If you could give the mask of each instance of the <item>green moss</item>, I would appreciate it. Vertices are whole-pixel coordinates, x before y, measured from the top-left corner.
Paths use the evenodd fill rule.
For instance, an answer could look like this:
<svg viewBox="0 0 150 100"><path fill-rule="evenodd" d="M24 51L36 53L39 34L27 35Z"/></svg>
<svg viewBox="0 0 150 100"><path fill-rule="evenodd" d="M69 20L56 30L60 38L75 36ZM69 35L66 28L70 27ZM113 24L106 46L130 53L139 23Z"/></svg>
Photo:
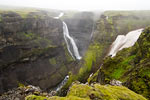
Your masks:
<svg viewBox="0 0 150 100"><path fill-rule="evenodd" d="M23 18L27 18L28 14L32 12L38 12L38 10L34 9L21 9L23 10L19 9L21 10L10 10L8 11L12 11L18 14Z"/></svg>
<svg viewBox="0 0 150 100"><path fill-rule="evenodd" d="M49 60L50 64L55 65L57 64L56 59L57 58L52 58L50 59Z"/></svg>
<svg viewBox="0 0 150 100"><path fill-rule="evenodd" d="M98 84L94 84L94 86L91 86L83 84L73 84L70 89L69 92L68 92L66 97L58 97L56 96L48 98L44 97L31 95L26 97L26 100L146 100L145 98L140 95L137 94L133 92L125 87L121 86L109 86L111 85L106 86Z"/></svg>
<svg viewBox="0 0 150 100"><path fill-rule="evenodd" d="M58 95L64 95L66 94L65 90L66 91L72 83L73 82L77 80L82 81L80 82L84 81L88 81L87 80L92 70L92 67L94 67L94 63L98 60L99 60L98 58L101 54L102 56L102 53L103 45L98 43L93 43L93 45L90 45L88 51L86 52L85 57L84 57L82 62L80 64L83 66L78 70L80 71L76 74L74 74L70 73L70 75L69 79L66 84L67 85L64 85L62 89L60 89L62 90L58 92Z"/></svg>
<svg viewBox="0 0 150 100"><path fill-rule="evenodd" d="M0 14L3 13L13 12L19 14L22 18L26 18L27 17L29 13L34 12L38 12L38 10L37 9L29 8L22 8L18 9L10 8L3 8L5 9L1 8L0 9Z"/></svg>
<svg viewBox="0 0 150 100"><path fill-rule="evenodd" d="M80 69L78 75L77 75L79 80L84 80L82 79L87 78L87 75L88 77L92 69L92 67L94 64L95 63L96 63L98 57L102 55L102 53L103 45L102 45L98 43L94 43L94 44L89 46L88 50L85 55L83 65Z"/></svg>
<svg viewBox="0 0 150 100"><path fill-rule="evenodd" d="M29 96L27 96L25 100L87 100L89 99L80 98L75 96L63 97L58 97L56 96L48 98L39 96L31 95Z"/></svg>
<svg viewBox="0 0 150 100"><path fill-rule="evenodd" d="M24 33L24 34L27 38L31 39L36 36L32 33Z"/></svg>
<svg viewBox="0 0 150 100"><path fill-rule="evenodd" d="M98 74L99 74L99 70L98 69L96 73L95 73L90 77L89 77L87 81L88 81L88 84L90 84L94 82L97 82Z"/></svg>
<svg viewBox="0 0 150 100"><path fill-rule="evenodd" d="M129 49L125 49L117 54L115 57L111 58L107 57L109 58L105 59L103 67L100 69L106 74L104 75L109 76L106 78L115 79L121 79L119 80L124 81L124 78L123 78L126 73L133 68L132 64L134 60L134 58L137 56L133 55L127 56L123 56L121 55L128 54L129 51L131 51L130 47Z"/></svg>
<svg viewBox="0 0 150 100"><path fill-rule="evenodd" d="M30 39L30 41L37 38L38 36L34 34L36 33L28 32L24 33L26 32L17 32L16 34L16 38L20 39L24 42L25 41L29 41Z"/></svg>
<svg viewBox="0 0 150 100"><path fill-rule="evenodd" d="M101 100L140 100L138 99L142 100L146 100L145 98L140 95L137 94L126 88L122 86L109 86L111 85L105 86L97 84L93 84L95 85L92 87L87 85L81 84L74 84L71 88L67 96L76 96L82 98L92 99Z"/></svg>
<svg viewBox="0 0 150 100"><path fill-rule="evenodd" d="M25 87L25 85L19 82L18 81L18 86L21 87Z"/></svg>
<svg viewBox="0 0 150 100"><path fill-rule="evenodd" d="M89 86L84 84L74 84L70 89L69 94L68 92L67 96L76 96L81 98L85 98L89 99L90 92L92 91L92 87Z"/></svg>
<svg viewBox="0 0 150 100"><path fill-rule="evenodd" d="M102 67L101 68L100 72L104 74L102 75L105 76L103 80L105 80L105 83L108 83L110 80L115 79L119 80L124 82L126 86L137 93L141 94L146 97L150 99L150 92L149 87L150 89L150 82L149 84L150 78L150 65L149 61L150 55L149 57L150 52L149 47L150 49L150 28L146 28L143 32L140 37L136 43L133 47L124 49L119 52L118 52L116 56L112 58L109 58L109 57L104 60L104 63Z"/></svg>
<svg viewBox="0 0 150 100"><path fill-rule="evenodd" d="M30 95L26 97L25 100L48 100L48 98L46 97L38 96L32 95Z"/></svg>

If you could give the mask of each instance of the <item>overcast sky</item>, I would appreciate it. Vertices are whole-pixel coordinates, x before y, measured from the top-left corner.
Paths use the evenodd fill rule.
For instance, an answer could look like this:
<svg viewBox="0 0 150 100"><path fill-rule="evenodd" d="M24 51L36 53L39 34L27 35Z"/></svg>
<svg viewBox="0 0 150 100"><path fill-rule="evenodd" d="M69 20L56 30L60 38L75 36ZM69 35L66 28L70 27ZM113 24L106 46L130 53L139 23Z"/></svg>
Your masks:
<svg viewBox="0 0 150 100"><path fill-rule="evenodd" d="M32 7L49 8L65 10L150 10L150 0L0 0L0 5L4 5L21 6Z"/></svg>

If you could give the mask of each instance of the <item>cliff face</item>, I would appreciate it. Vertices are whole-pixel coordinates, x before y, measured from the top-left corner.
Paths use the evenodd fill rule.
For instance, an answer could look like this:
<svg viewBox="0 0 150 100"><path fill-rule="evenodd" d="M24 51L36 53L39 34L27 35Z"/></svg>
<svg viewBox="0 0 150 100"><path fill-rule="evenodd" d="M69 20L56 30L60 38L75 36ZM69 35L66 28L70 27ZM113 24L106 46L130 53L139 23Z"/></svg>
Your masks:
<svg viewBox="0 0 150 100"><path fill-rule="evenodd" d="M115 39L117 35L125 34L133 30L142 28L148 26L150 22L148 16L150 16L150 12L148 11L139 12L141 11L133 12L111 12L107 11L109 12L104 12L97 24L97 31L94 36L93 44L98 43L99 45L97 46L102 47L104 48L97 50L97 53L101 51L101 56L96 55L96 56L98 60L95 62L93 60L93 65L96 65L91 68L101 67L99 65L103 63L103 65L98 75L98 70L93 76L93 80L89 79L89 83L97 80L97 75L100 79L98 80L101 84L105 84L109 83L112 79L117 79L122 81L125 85L126 86L138 93L141 94L146 97L149 98L149 82L148 84L149 79L148 64L148 58L146 58L146 60L144 55L148 56L149 52L147 48L149 48L149 40L145 37L149 37L149 31L147 28L142 34L140 38L134 47L127 49L122 50L116 57L103 59L108 52L109 51L109 47ZM94 47L94 45L90 45L90 47Z"/></svg>
<svg viewBox="0 0 150 100"><path fill-rule="evenodd" d="M96 21L95 30L91 41L89 46L82 59L77 66L76 70L73 70L72 74L71 74L69 79L67 83L62 89L61 93L60 94L66 90L73 81L78 80L81 82L87 82L87 80L90 75L91 74L96 72L99 68L103 62L104 59L109 50L109 48L113 41L116 39L117 35L124 35L128 33L130 31L137 29L142 28L149 25L150 24L149 15L150 17L150 12L148 11L106 11L101 15L100 19ZM97 72L94 77L93 75L94 79L89 79L89 84L90 82L90 81L95 81L97 76L98 72ZM103 77L102 75L101 77Z"/></svg>
<svg viewBox="0 0 150 100"><path fill-rule="evenodd" d="M128 87L132 90L140 94L141 94L149 99L150 99L150 92L149 90L150 86L149 82L150 78L150 66L149 68L150 54L149 56L150 51L148 48L150 47L150 43L149 39L150 35L150 28L146 28L143 32L138 40L134 46L129 48L124 49L118 53L115 57L111 58L108 57L108 58L104 60L104 63L100 70L99 75L99 82L104 84L110 82L110 80L115 79L119 80L125 83L123 84Z"/></svg>
<svg viewBox="0 0 150 100"><path fill-rule="evenodd" d="M42 12L32 12L30 13L25 17L20 16L20 14L13 12L3 12L2 14L1 12L0 31L0 92L2 92L8 89L15 87L17 87L19 83L28 84L32 84L40 86L42 89L46 89L54 86L58 84L64 77L68 72L68 68L73 60L72 59L66 48L65 41L64 43L62 24L61 20L51 18L46 14Z"/></svg>
<svg viewBox="0 0 150 100"><path fill-rule="evenodd" d="M68 52L66 44L64 40L63 29L63 25L61 19L55 19L49 16L57 16L58 12L55 14L48 13L44 11L12 11L0 12L0 73L0 93L12 88L17 87L19 83L26 84L24 85L30 84L38 86L44 90L51 88L55 86L62 81L64 77L68 74L68 71L73 70L76 65L79 61L74 61ZM83 55L87 48L91 38L91 34L93 27L93 13L86 12L82 13L77 13L72 17L64 18L64 20L67 24L70 34L74 39L79 49L80 54Z"/></svg>
<svg viewBox="0 0 150 100"><path fill-rule="evenodd" d="M114 40L118 35L125 34L133 30L144 27L150 24L149 17L150 17L150 13L146 11L142 13L140 12L116 12L111 11L107 12L104 12L100 19L96 23L95 27L93 28L93 13L79 13L70 18L64 18L64 21L67 23L70 34L75 40L79 49L79 51L83 58L81 61L74 61L70 55L67 49L64 39L63 33L63 29L62 21L58 19L54 19L44 12L30 12L29 14L10 12L0 12L0 93L4 92L13 87L17 87L19 83L26 84L24 85L31 84L36 86L40 86L44 90L48 89L57 85L65 76L71 69L72 73L69 73L70 77L65 85L62 89L62 92L68 88L73 81L78 80L82 82L86 82L90 74L96 72L97 70L103 62L103 59L109 50L109 47ZM119 63L118 62L123 61L123 66L130 65L128 64L131 60L131 66L127 66L127 69L135 66L134 64L138 64L142 57L149 56L144 54L145 50L149 50L143 46L143 49L136 47L142 51L135 52L134 50L134 55L131 55L125 52L127 58L116 58L117 60L113 65L111 62L111 66ZM97 81L97 76L102 75L99 79L100 83L105 83L109 80L114 78L119 79L122 74L119 68L119 74L120 75L116 74L110 79L111 75L107 76L107 71L104 67L104 70L100 71L103 73L96 73L94 77L94 81ZM132 78L136 79L138 73L135 73L136 75L132 77L128 78L128 81L125 80L126 86L130 87L133 90L138 91L142 94L143 89L140 88L135 88L132 84L136 83L136 81L132 83ZM142 83L146 81L148 80L143 80L144 77L149 80L149 72L147 72L146 76L141 76ZM107 62L112 61L111 59L107 60L104 61L104 65L106 68L110 66ZM92 39L90 42L91 34L93 29L95 29ZM146 89L146 95L143 96L147 96L149 91ZM150 88L149 87L149 83L146 83L146 87ZM140 62L143 63L149 59L144 60ZM141 87L141 84L137 84L137 87ZM135 53L140 54L139 56L135 56ZM133 64L133 59L136 57L136 59ZM93 81L91 78L89 81ZM89 42L91 44L88 46ZM148 70L148 63L147 68ZM145 45L145 43L142 44Z"/></svg>
<svg viewBox="0 0 150 100"><path fill-rule="evenodd" d="M97 20L95 30L93 35L92 40L88 49L85 53L85 55L82 64L82 70L84 70L83 78L87 77L89 74L97 70L103 62L103 58L105 57L109 50L109 48L112 43L116 38L119 35L124 35L128 33L130 31L148 26L150 24L149 15L150 17L150 12L148 11L105 11L101 16L99 20ZM83 80L82 78L81 80Z"/></svg>
<svg viewBox="0 0 150 100"><path fill-rule="evenodd" d="M92 34L94 31L94 14L91 12L82 12L78 13L75 13L72 17L68 17L64 18L64 20L67 24L69 31L70 34L74 39L78 47L79 52L81 55L82 57L85 53L85 51L86 51L91 39Z"/></svg>

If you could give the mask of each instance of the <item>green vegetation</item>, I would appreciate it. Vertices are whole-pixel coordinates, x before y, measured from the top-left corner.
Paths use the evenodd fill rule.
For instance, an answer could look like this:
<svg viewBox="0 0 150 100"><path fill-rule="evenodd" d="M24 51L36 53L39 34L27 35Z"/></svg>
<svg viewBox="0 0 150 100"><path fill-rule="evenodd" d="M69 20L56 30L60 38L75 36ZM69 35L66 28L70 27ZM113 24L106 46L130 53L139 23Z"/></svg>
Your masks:
<svg viewBox="0 0 150 100"><path fill-rule="evenodd" d="M86 80L91 72L92 68L95 64L98 59L98 57L100 57L102 53L103 47L104 46L98 43L93 43L93 44L89 46L88 50L85 55L84 58L83 66L80 68L78 75L77 75L79 80L84 80L82 79Z"/></svg>
<svg viewBox="0 0 150 100"><path fill-rule="evenodd" d="M104 70L105 74L106 72L107 74L111 79L115 78L116 79L121 79L119 80L123 81L122 76L123 78L123 75L127 72L132 68L133 68L131 64L133 61L135 57L135 55L132 56L130 56L125 58L121 56L118 57L117 55L117 59L113 58L107 58L105 61L104 66L105 66L107 67L103 67L105 68L100 70ZM113 66L111 68L108 66ZM107 63L108 62L110 63Z"/></svg>
<svg viewBox="0 0 150 100"><path fill-rule="evenodd" d="M85 54L80 64L78 65L82 68L80 68L78 73L75 74L73 73L71 78L68 83L69 83L65 89L70 85L73 81L78 80L81 82L86 82L87 78L89 83L95 82L98 74L96 73L98 68L100 67L100 65L103 61L103 57L107 54L109 47L116 37L116 36L121 34L125 34L132 30L139 28L145 27L145 26L149 25L150 21L149 19L150 15L150 11L108 11L104 12L101 18L97 22L96 31L93 40ZM105 68L100 70L106 74L105 80L108 84L110 80L111 79L116 79L126 82L126 81L129 77L127 74L134 69L135 65L136 53L132 54L134 52L131 52L133 48L129 49L124 49L121 54L114 58L108 58L104 61L105 63L104 64ZM88 78L91 73L95 73L93 76L88 79ZM107 15L108 17L108 18L106 17Z"/></svg>
<svg viewBox="0 0 150 100"><path fill-rule="evenodd" d="M29 96L25 98L27 99L24 100L87 100L89 99L80 98L75 96L63 97L56 97L58 96L50 97L50 98L38 96L32 95Z"/></svg>
<svg viewBox="0 0 150 100"><path fill-rule="evenodd" d="M66 97L56 97L56 96L48 98L44 97L31 95L26 97L26 100L146 100L145 98L140 95L137 94L126 88L122 86L112 86L108 85L106 86L98 84L95 84L92 86L87 85L83 84L76 84L78 83L74 84L73 85L70 89Z"/></svg>
<svg viewBox="0 0 150 100"><path fill-rule="evenodd" d="M51 58L50 60L49 58L49 62L53 65L56 65L57 63L55 58Z"/></svg>
<svg viewBox="0 0 150 100"><path fill-rule="evenodd" d="M12 12L19 14L22 18L26 18L27 17L29 13L34 12L38 12L39 10L31 8L27 8L17 9L7 9L3 8L5 9L0 8L0 14Z"/></svg>
<svg viewBox="0 0 150 100"><path fill-rule="evenodd" d="M35 34L31 33L24 33L24 36L30 39L33 39L35 36Z"/></svg>
<svg viewBox="0 0 150 100"><path fill-rule="evenodd" d="M99 72L99 68L96 73L95 73L90 77L89 77L87 81L88 81L88 84L90 84L97 81L98 76Z"/></svg>
<svg viewBox="0 0 150 100"><path fill-rule="evenodd" d="M120 80L128 87L132 90L150 99L150 89L149 91L150 85L150 64L149 62L150 56L149 57L150 51L150 39L149 41L150 35L150 27L146 28L134 46L132 47L121 50L115 57L111 58L109 57L104 60L104 63L102 67L101 68L100 72L104 74L105 77L103 77L104 79L104 83L109 83L108 79L109 80L115 79Z"/></svg>

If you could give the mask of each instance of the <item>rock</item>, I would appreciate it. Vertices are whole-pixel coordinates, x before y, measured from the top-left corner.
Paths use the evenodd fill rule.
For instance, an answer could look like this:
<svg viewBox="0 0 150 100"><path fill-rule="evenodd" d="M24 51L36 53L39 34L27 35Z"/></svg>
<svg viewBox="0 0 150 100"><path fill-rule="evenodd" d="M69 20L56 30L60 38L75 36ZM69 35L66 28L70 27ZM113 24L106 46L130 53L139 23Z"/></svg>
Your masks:
<svg viewBox="0 0 150 100"><path fill-rule="evenodd" d="M110 85L117 86L122 86L122 82L121 82L118 80L112 79L114 80L110 81Z"/></svg>
<svg viewBox="0 0 150 100"><path fill-rule="evenodd" d="M52 100L62 100L60 99L67 100L146 100L145 98L140 95L133 92L125 87L121 86L110 86L110 85L106 87L106 86L98 84L94 84L94 87L88 86L90 85L80 84L73 84L73 86L71 86L69 91L68 92L66 97L58 97L56 96L47 98L39 96L31 95L27 96L26 99L27 100L32 100L36 99L41 100L45 99Z"/></svg>
<svg viewBox="0 0 150 100"><path fill-rule="evenodd" d="M8 89L16 88L18 87L18 83L22 83L26 85L30 85L28 83L32 84L41 88L45 90L48 88L54 87L55 86L63 80L65 76L68 72L70 68L68 67L72 65L73 60L70 55L66 47L63 35L63 28L62 21L58 19L54 19L43 12L41 11L34 12L30 13L25 17L16 12L11 12L7 11L9 12L4 12L0 14L1 16L2 14L2 19L3 19L0 24L0 39L0 53L0 93L2 93L8 91Z"/></svg>
<svg viewBox="0 0 150 100"><path fill-rule="evenodd" d="M11 90L10 90L7 92L6 92L0 96L0 100L24 100L25 98L25 96L32 95L43 96L47 97L51 97L52 95L52 93L41 92L43 91L38 87L36 87L32 85L27 85L29 86L26 86L15 88Z"/></svg>

